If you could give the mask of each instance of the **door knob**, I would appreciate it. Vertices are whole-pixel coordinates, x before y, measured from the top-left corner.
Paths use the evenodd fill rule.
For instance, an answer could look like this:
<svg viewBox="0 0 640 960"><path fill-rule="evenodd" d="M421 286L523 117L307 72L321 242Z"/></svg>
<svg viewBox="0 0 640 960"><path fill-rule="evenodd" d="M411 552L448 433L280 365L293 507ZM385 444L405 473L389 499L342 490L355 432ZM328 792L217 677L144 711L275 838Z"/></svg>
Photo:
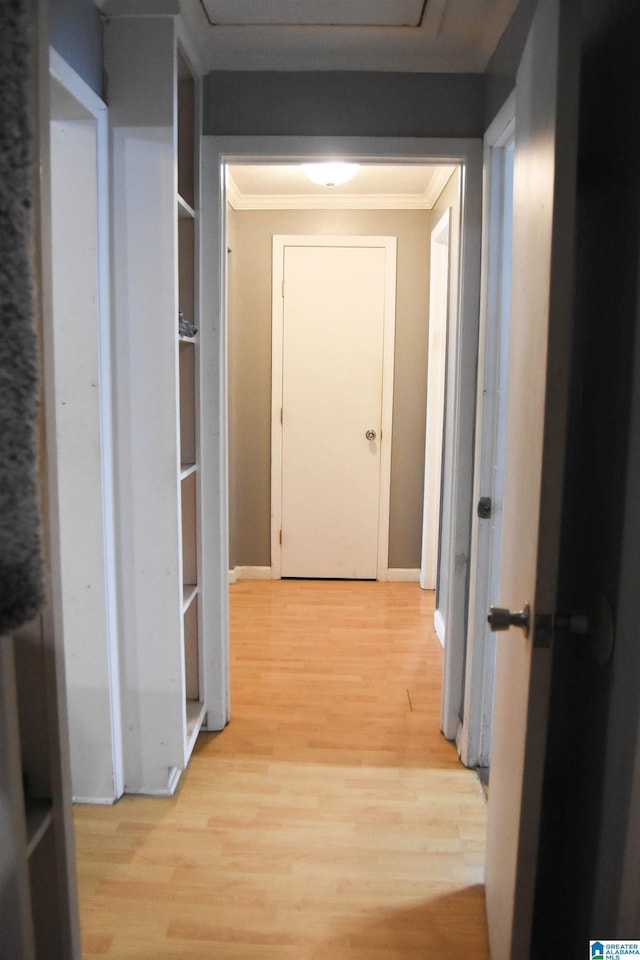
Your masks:
<svg viewBox="0 0 640 960"><path fill-rule="evenodd" d="M372 429L368 429L365 435L367 440L371 441L376 439L377 435L376 431Z"/></svg>
<svg viewBox="0 0 640 960"><path fill-rule="evenodd" d="M487 620L492 632L504 631L513 626L521 628L524 632L525 636L529 636L530 622L530 607L527 602L521 611L515 612L502 608L491 606Z"/></svg>

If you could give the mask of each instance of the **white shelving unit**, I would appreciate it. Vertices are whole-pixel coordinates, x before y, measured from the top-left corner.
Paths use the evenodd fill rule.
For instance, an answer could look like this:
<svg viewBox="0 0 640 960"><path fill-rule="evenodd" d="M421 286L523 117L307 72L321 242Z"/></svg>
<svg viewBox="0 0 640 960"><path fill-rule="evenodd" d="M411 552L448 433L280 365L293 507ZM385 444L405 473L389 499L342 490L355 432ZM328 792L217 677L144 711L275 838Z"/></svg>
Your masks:
<svg viewBox="0 0 640 960"><path fill-rule="evenodd" d="M197 121L201 83L175 16L111 16L105 26L105 62L112 138L115 368L120 549L121 644L123 661L123 718L125 793L172 794L207 716L203 623L206 601L202 572L203 546L201 532L200 331L193 337L179 336L178 312L196 328L200 326L198 267L199 229L199 137Z"/></svg>

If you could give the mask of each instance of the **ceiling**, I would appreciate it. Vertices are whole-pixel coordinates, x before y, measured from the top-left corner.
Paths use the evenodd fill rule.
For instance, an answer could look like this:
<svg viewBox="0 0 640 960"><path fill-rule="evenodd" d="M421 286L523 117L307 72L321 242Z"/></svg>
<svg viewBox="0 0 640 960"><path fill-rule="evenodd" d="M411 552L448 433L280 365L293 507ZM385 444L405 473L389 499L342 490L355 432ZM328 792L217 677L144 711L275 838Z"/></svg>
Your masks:
<svg viewBox="0 0 640 960"><path fill-rule="evenodd" d="M210 23L216 25L292 25L359 26L420 26L427 0L323 0L322 4L314 0L237 0L201 0Z"/></svg>
<svg viewBox="0 0 640 960"><path fill-rule="evenodd" d="M418 164L391 165L379 164L361 165L355 177L347 183L329 188L312 183L304 174L299 164L235 164L228 167L228 199L234 209L431 209L454 170L453 166Z"/></svg>
<svg viewBox="0 0 640 960"><path fill-rule="evenodd" d="M156 6L166 8L179 5L207 70L338 70L413 72L483 72L517 4L517 0L105 0L98 0L108 13L144 8L146 13Z"/></svg>

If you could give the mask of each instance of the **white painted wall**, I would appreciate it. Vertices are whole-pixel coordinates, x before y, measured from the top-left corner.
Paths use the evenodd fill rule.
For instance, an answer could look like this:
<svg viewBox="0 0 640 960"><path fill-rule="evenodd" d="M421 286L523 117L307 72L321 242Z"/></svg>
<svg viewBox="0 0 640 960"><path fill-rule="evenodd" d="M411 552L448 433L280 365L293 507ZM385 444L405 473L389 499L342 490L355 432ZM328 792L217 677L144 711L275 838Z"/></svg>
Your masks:
<svg viewBox="0 0 640 960"><path fill-rule="evenodd" d="M52 53L51 109L51 156L53 347L56 435L56 464L60 534L63 628L73 796L84 801L112 802L122 791L119 697L116 641L112 482L107 238L106 231L106 107L64 63Z"/></svg>

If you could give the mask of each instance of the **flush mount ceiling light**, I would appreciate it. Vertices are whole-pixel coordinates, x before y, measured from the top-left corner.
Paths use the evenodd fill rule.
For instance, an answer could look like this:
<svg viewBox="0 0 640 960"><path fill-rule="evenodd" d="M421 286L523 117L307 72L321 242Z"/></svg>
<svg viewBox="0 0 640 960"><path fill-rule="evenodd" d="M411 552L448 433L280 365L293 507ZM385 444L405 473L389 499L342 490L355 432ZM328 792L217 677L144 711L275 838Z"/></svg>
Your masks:
<svg viewBox="0 0 640 960"><path fill-rule="evenodd" d="M306 163L301 165L303 171L308 178L313 182L320 185L331 187L348 182L354 177L359 168L359 164L355 163L341 162L319 162L315 163Z"/></svg>

